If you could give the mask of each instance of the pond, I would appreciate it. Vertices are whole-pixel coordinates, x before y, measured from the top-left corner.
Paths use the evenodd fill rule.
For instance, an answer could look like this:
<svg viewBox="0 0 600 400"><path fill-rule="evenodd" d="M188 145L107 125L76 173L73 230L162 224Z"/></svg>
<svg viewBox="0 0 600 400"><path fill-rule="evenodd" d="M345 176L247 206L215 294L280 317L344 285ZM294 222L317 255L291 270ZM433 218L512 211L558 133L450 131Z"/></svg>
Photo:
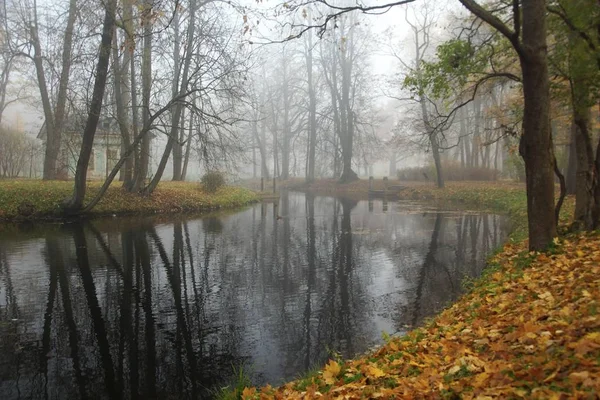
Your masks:
<svg viewBox="0 0 600 400"><path fill-rule="evenodd" d="M479 276L488 254L505 240L508 229L505 216L461 211L446 211L408 202L361 201L290 192L282 194L279 204L257 204L240 211L206 216L177 216L146 218L119 218L31 227L29 232L0 236L0 399L153 398L206 398L233 379L240 367L257 384L279 384L324 363L333 351L350 358L382 342L382 333L398 334L432 316L460 294L465 278Z"/></svg>

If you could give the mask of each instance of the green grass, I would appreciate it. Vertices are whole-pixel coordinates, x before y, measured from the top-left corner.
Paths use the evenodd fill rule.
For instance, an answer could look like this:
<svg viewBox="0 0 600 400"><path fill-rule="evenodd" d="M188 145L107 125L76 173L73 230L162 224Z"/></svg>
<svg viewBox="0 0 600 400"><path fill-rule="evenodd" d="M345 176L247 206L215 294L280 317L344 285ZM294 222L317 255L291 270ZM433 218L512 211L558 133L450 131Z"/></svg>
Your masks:
<svg viewBox="0 0 600 400"><path fill-rule="evenodd" d="M225 387L220 389L214 393L214 398L217 400L238 400L242 398L242 391L247 387L251 386L251 381L243 367L238 367L240 368L234 367L234 379L231 384Z"/></svg>
<svg viewBox="0 0 600 400"><path fill-rule="evenodd" d="M236 187L222 187L214 193L204 192L198 183L184 182L162 182L151 196L144 197L124 191L118 182L110 187L105 196L88 214L93 216L104 215L146 214L169 213L187 211L203 211L238 207L258 200L256 194L248 189ZM0 181L0 220L28 220L60 218L62 214L61 203L71 195L74 183L65 181L13 180ZM88 182L86 197L86 202L91 199L101 186L101 182Z"/></svg>

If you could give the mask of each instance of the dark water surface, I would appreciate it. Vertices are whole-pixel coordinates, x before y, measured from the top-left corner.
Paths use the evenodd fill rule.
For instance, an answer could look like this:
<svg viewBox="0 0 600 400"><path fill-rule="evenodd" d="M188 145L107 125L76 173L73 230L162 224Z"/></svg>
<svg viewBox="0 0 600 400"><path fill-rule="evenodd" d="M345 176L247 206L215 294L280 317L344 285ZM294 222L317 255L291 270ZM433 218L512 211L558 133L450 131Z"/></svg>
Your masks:
<svg viewBox="0 0 600 400"><path fill-rule="evenodd" d="M459 294L464 277L479 275L487 254L506 238L506 217L488 214L438 211L414 204L355 201L292 193L283 195L278 206L259 204L239 212L207 217L173 217L165 221L149 219L118 219L56 225L49 229L0 238L0 399L153 398L210 398L210 391L232 380L233 368L243 364L255 383L280 383L324 362L332 350L348 358L381 342L382 333L402 332L432 315Z"/></svg>

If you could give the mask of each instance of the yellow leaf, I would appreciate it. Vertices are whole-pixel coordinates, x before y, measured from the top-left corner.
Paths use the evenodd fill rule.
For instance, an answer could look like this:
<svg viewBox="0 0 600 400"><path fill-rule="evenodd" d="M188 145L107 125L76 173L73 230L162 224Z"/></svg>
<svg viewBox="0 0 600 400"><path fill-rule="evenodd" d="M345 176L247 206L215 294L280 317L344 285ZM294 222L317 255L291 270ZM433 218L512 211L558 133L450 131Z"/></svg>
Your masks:
<svg viewBox="0 0 600 400"><path fill-rule="evenodd" d="M373 378L377 378L385 376L385 375L384 371L379 368L375 366L369 366L366 373L368 377Z"/></svg>
<svg viewBox="0 0 600 400"><path fill-rule="evenodd" d="M474 378L473 383L473 387L478 388L485 387L489 378L490 374L485 372L479 374Z"/></svg>
<svg viewBox="0 0 600 400"><path fill-rule="evenodd" d="M242 399L252 399L254 396L256 392L256 388L253 387L251 388L246 387L242 392Z"/></svg>
<svg viewBox="0 0 600 400"><path fill-rule="evenodd" d="M335 383L336 382L336 378L339 374L341 371L341 367L336 361L332 360L331 359L327 365L326 365L323 373L323 377L325 381L326 384L330 385Z"/></svg>

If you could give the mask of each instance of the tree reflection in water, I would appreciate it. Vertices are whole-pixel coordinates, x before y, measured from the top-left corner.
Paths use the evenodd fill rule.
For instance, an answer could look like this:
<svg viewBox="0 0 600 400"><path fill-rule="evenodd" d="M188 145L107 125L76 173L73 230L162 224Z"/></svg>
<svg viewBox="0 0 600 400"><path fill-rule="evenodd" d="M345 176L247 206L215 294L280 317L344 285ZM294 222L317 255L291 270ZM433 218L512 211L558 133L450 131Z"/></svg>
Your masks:
<svg viewBox="0 0 600 400"><path fill-rule="evenodd" d="M0 238L0 398L54 399L59 398L203 398L230 379L233 366L245 365L255 382L276 384L324 362L330 349L349 357L379 342L382 330L393 333L418 324L459 294L462 278L479 274L486 255L504 239L503 218L492 215L431 212L412 205L322 197L283 192L278 206L260 204L239 213L201 218L174 217L169 220L135 219L65 224L61 231L40 229L38 234Z"/></svg>

